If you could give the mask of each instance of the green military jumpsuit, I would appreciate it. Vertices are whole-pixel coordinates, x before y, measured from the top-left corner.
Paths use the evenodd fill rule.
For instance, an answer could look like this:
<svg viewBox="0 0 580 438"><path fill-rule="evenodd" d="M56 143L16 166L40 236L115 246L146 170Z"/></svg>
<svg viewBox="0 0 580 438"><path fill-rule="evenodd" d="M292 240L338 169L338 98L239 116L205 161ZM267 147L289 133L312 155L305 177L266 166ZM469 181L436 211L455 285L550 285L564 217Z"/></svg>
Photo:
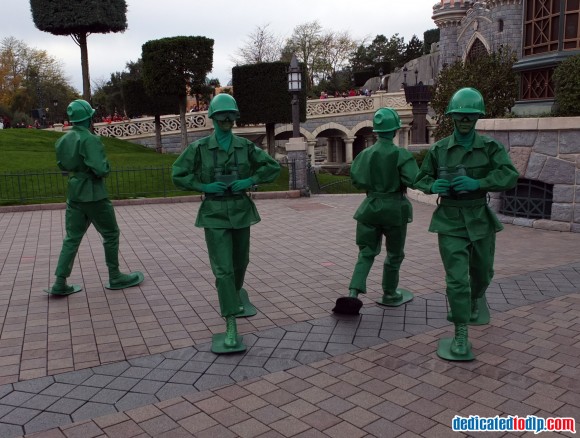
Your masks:
<svg viewBox="0 0 580 438"><path fill-rule="evenodd" d="M109 199L104 179L110 172L110 166L105 154L104 146L99 137L89 132L90 120L95 112L86 101L78 99L70 104L67 113L75 125L55 143L58 168L69 172L67 195L67 207L65 215L66 233L55 274L57 278L55 285L47 292L55 294L67 294L80 291L80 286L66 286L66 279L70 276L79 246L89 226L93 224L102 237L106 263L109 273L109 288L118 289L135 285L143 281L143 275L139 272L123 275L119 270L118 252L119 248L119 231L112 203Z"/></svg>
<svg viewBox="0 0 580 438"><path fill-rule="evenodd" d="M232 176L231 181L249 179L254 184L270 183L276 179L280 171L280 164L247 139L232 134L230 147L226 151L219 145L215 133L189 145L173 165L172 178L175 185L184 189L206 193L198 212L195 226L204 228L211 268L215 278L222 316L227 317L240 313L241 303L239 293L244 281L246 269L249 262L250 226L259 222L260 218L253 200L243 191L234 193L230 190L223 193L208 193L206 187L224 177Z"/></svg>
<svg viewBox="0 0 580 438"><path fill-rule="evenodd" d="M354 186L367 192L367 196L356 211L354 217L357 221L356 242L359 248L359 253L350 284L349 289L366 294L366 281L375 258L380 253L383 235L385 236L387 255L383 265L382 288L385 296L393 296L396 292L399 281L399 270L404 258L404 249L408 222L412 222L412 206L404 194L405 187L412 187L418 168L413 155L407 150L397 147L392 140L394 132L379 133L378 142L359 153L352 164L350 174Z"/></svg>
<svg viewBox="0 0 580 438"><path fill-rule="evenodd" d="M451 321L459 325L470 322L472 303L483 296L493 277L493 269L496 235L503 227L487 204L487 192L503 191L512 188L517 182L518 174L502 144L488 137L472 133L473 140L468 145L459 143L457 129L454 134L435 143L430 149L424 160L415 182L415 187L425 193L437 193L433 189L435 182L443 177L439 169L446 169L452 174L461 174L467 180L472 182L474 190L451 190L439 199L439 203L432 217L429 230L438 234L440 255L446 272L447 295L451 311Z"/></svg>

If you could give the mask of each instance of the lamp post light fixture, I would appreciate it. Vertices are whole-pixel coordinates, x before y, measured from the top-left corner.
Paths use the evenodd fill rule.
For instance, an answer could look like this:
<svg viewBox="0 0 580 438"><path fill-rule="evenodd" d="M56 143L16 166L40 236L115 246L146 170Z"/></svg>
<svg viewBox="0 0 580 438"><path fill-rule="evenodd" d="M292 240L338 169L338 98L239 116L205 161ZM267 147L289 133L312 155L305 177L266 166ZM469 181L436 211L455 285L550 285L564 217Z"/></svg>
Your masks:
<svg viewBox="0 0 580 438"><path fill-rule="evenodd" d="M379 70L380 81L379 86L379 90L382 90L383 88L383 83L382 83L384 72L383 68L381 67Z"/></svg>
<svg viewBox="0 0 580 438"><path fill-rule="evenodd" d="M292 107L293 138L300 137L300 129L299 100L298 96L302 89L302 73L295 54L293 54L288 71L288 89L293 95L291 103Z"/></svg>
<svg viewBox="0 0 580 438"><path fill-rule="evenodd" d="M408 69L405 65L403 68L403 86L405 86L407 85L407 81L406 81Z"/></svg>
<svg viewBox="0 0 580 438"><path fill-rule="evenodd" d="M58 115L57 111L59 102L58 99L54 98L52 102L53 103L54 111L53 117L54 121L52 122L57 123L58 123Z"/></svg>

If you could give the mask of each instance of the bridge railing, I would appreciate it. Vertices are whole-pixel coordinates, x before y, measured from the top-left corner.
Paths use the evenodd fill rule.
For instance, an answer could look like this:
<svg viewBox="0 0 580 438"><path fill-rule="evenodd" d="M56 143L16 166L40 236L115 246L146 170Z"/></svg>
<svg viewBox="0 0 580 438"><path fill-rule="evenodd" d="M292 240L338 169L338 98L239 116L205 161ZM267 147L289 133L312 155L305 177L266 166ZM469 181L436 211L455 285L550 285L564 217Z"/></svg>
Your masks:
<svg viewBox="0 0 580 438"><path fill-rule="evenodd" d="M405 100L404 91L392 93L378 92L370 96L360 96L341 98L315 99L308 100L306 105L307 119L313 119L353 114L372 113L383 106L391 107L401 112L411 112L411 107ZM129 139L144 136L152 136L155 132L154 117L145 117L125 121L106 123L94 123L95 134L102 136ZM212 125L207 116L207 111L186 114L187 131L205 130L210 129ZM161 134L179 133L181 124L179 115L163 115L161 119Z"/></svg>

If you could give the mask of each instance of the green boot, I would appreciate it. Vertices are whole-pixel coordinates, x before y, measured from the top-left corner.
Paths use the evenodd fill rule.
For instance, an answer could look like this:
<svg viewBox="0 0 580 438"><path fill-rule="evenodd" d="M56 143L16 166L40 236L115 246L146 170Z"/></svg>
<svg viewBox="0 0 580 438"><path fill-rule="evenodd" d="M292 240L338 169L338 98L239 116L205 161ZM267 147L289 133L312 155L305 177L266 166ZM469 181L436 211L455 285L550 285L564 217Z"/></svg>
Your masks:
<svg viewBox="0 0 580 438"><path fill-rule="evenodd" d="M115 290L122 289L138 285L144 280L144 276L141 272L137 271L129 274L124 274L119 272L112 274L110 273L109 279L109 283L105 285L106 288Z"/></svg>
<svg viewBox="0 0 580 438"><path fill-rule="evenodd" d="M455 326L455 335L451 344L450 348L452 353L459 356L466 356L469 350L468 337L468 325L464 323L456 323Z"/></svg>
<svg viewBox="0 0 580 438"><path fill-rule="evenodd" d="M226 335L224 341L224 345L229 348L235 347L238 342L238 338L236 318L235 316L227 316L226 319Z"/></svg>
<svg viewBox="0 0 580 438"><path fill-rule="evenodd" d="M56 277L56 280L52 287L48 289L44 289L45 292L52 295L70 295L81 291L82 287L79 285L68 285L65 277Z"/></svg>

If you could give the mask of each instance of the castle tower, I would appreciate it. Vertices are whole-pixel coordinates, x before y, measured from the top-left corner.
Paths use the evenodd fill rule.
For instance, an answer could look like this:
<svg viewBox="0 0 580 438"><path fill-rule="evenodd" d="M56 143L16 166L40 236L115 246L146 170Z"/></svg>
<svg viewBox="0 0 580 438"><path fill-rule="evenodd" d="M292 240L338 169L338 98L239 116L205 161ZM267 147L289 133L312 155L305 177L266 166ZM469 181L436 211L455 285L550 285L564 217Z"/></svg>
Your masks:
<svg viewBox="0 0 580 438"><path fill-rule="evenodd" d="M445 65L451 64L457 60L462 58L463 50L459 47L458 40L462 20L465 16L470 6L470 0L442 0L433 7L433 14L432 18L436 25L440 30L440 47L439 70Z"/></svg>
<svg viewBox="0 0 580 438"><path fill-rule="evenodd" d="M522 0L487 0L487 6L490 11L490 16L494 30L489 36L494 50L496 50L501 46L509 46L516 54L519 60L522 56L522 48L523 10L524 6Z"/></svg>

